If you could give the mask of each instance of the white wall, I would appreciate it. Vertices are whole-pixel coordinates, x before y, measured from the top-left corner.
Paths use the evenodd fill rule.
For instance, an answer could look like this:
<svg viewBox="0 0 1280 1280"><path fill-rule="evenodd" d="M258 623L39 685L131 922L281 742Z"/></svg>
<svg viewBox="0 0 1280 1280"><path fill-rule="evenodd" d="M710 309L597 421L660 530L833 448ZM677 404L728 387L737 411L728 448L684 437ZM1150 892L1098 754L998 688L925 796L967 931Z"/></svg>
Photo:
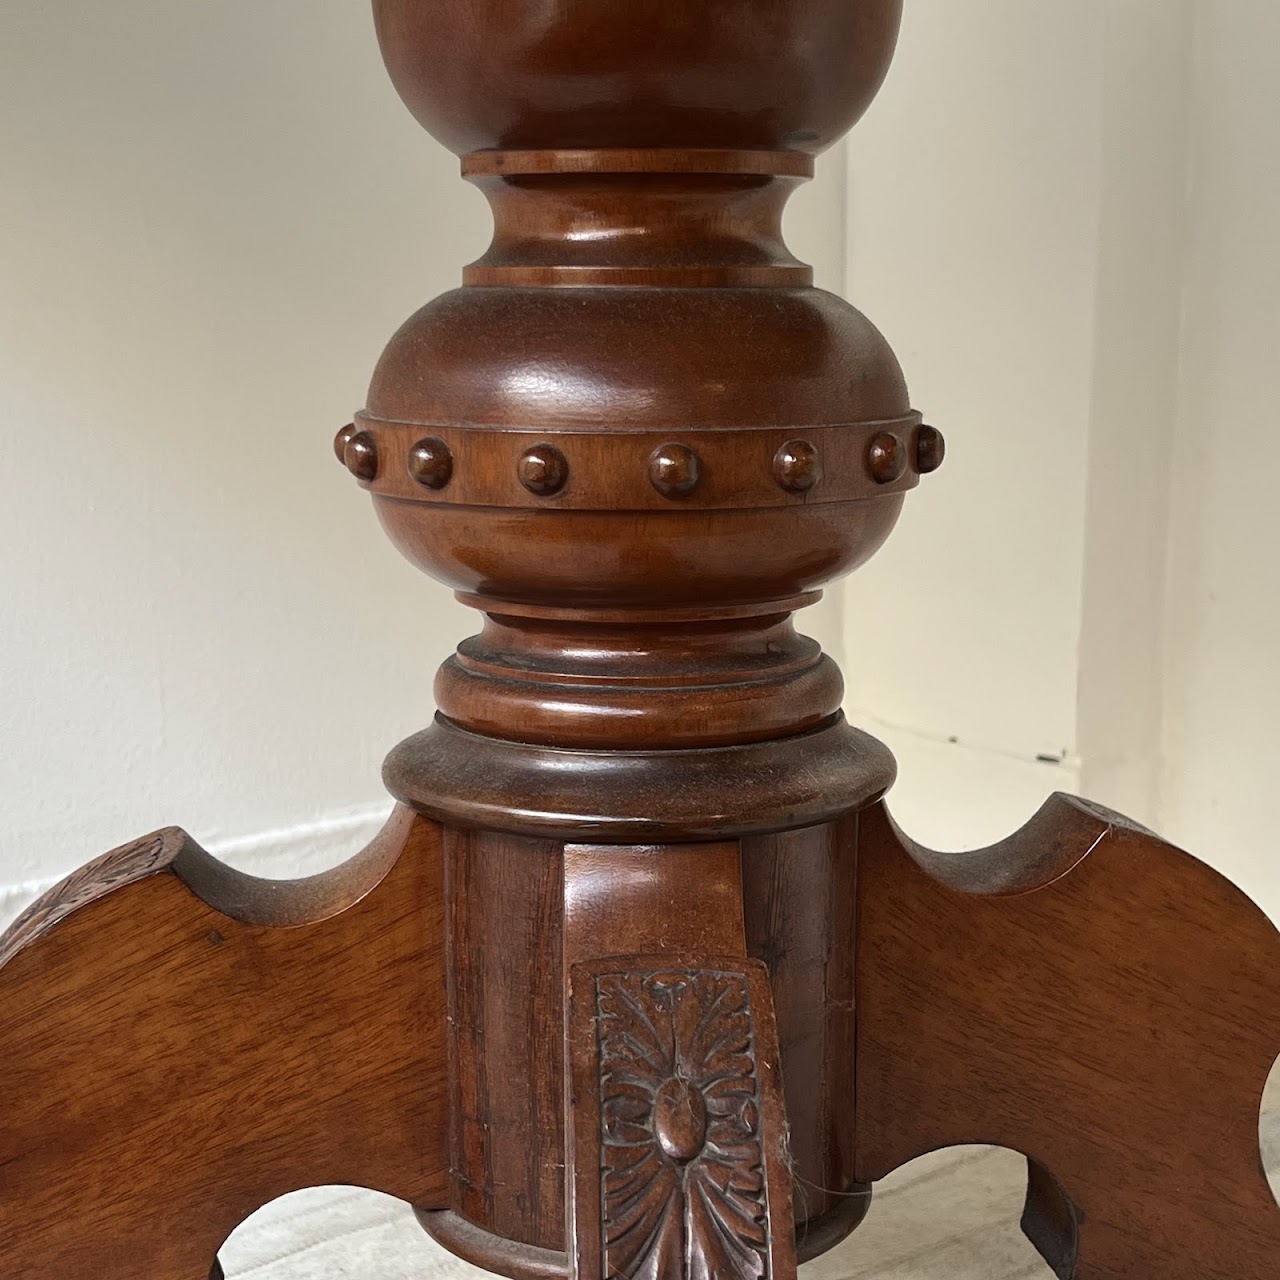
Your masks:
<svg viewBox="0 0 1280 1280"><path fill-rule="evenodd" d="M472 618L397 558L329 450L329 437L359 402L381 343L415 305L452 284L487 236L484 204L400 107L382 74L364 5L296 0L204 6L16 0L0 8L0 397L9 451L0 473L0 592L0 916L55 875L129 836L174 820L244 865L288 875L349 853L387 806L377 773L385 750L430 715L430 675ZM844 152L829 155L788 219L792 243L884 329L906 365L916 401L949 435L950 460L912 499L896 536L846 593L804 619L834 649L844 628L852 713L893 744L903 766L894 806L914 832L939 844L977 844L1019 825L1049 789L1082 789L1132 812L1213 859L1280 914L1266 816L1280 698L1275 506L1267 492L1280 288L1280 88L1266 61L1280 31L1280 11L1267 0L910 0L898 63L879 102Z"/></svg>
<svg viewBox="0 0 1280 1280"><path fill-rule="evenodd" d="M1280 378L1280 85L1267 62L1280 44L1280 9L1268 0L1082 0L911 0L898 60L882 99L850 143L849 296L882 326L904 360L917 404L949 435L948 465L922 485L893 540L847 592L846 629L852 711L896 747L902 771L892 802L907 827L937 845L975 846L1017 827L1050 789L1079 789L1158 827L1232 876L1280 919L1280 883L1268 820L1280 708L1280 579L1275 560L1280 524L1268 466Z"/></svg>
<svg viewBox="0 0 1280 1280"><path fill-rule="evenodd" d="M851 139L849 297L883 329L904 364L915 403L946 435L950 449L944 469L921 483L892 539L849 588L846 633L851 713L890 742L901 762L894 808L920 839L950 846L983 842L1018 826L1049 790L1079 786L1076 716L1101 176L1106 0L1063 5L1052 0L911 0L896 62L880 100Z"/></svg>
<svg viewBox="0 0 1280 1280"><path fill-rule="evenodd" d="M482 252L490 224L483 199L457 177L457 162L424 136L395 97L379 62L367 5L336 0L232 0L199 6L163 0L7 0L0 9L0 407L7 449L0 473L0 918L57 875L125 839L170 822L262 874L294 874L351 853L389 805L378 776L385 751L430 718L432 673L475 617L399 559L330 449L331 437L360 403L381 345L416 306L458 282L461 264ZM843 153L824 161L822 182L799 196L789 224L794 245L838 288L843 266ZM814 629L838 636L839 609L813 610Z"/></svg>
<svg viewBox="0 0 1280 1280"><path fill-rule="evenodd" d="M1280 412L1280 80L1273 65L1280 45L1280 7L1271 0L1202 1L1198 6L1192 77L1183 340L1179 413L1172 457L1173 493L1169 546L1168 646L1165 676L1166 731L1162 794L1164 823L1181 842L1206 851L1280 917L1280 880L1272 804L1280 765L1280 509L1276 496L1277 416Z"/></svg>
<svg viewBox="0 0 1280 1280"><path fill-rule="evenodd" d="M384 83L364 6L291 2L175 5L156 0L48 5L16 0L0 7L0 406L11 453L0 474L5 626L0 643L0 881L39 882L128 837L173 821L213 844L335 819L357 839L382 801L378 773L383 749L428 716L430 671L466 620L444 592L433 591L387 548L361 496L334 461L328 440L360 402L381 342L420 299L453 283L459 254L479 248L482 199L454 179L455 164L425 144ZM270 837L266 850L304 858L310 846Z"/></svg>
<svg viewBox="0 0 1280 1280"><path fill-rule="evenodd" d="M1094 271L1095 304L1079 657L1077 746L1083 792L1157 827L1162 822L1159 794L1164 691L1166 565L1170 494L1169 446L1177 417L1185 211L1189 65L1192 41L1192 6L1182 0L1128 0L1107 6L1104 57L1104 114L1099 146L1098 252Z"/></svg>

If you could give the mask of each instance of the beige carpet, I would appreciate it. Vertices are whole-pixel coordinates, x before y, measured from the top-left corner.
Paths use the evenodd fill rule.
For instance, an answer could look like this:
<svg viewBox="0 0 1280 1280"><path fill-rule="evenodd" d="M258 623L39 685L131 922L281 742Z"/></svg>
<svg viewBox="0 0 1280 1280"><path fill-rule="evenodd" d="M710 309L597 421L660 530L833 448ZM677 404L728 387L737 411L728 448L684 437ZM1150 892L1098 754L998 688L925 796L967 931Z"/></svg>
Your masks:
<svg viewBox="0 0 1280 1280"><path fill-rule="evenodd" d="M840 1247L801 1269L806 1280L1007 1280L1052 1275L1017 1229L1025 1183L1025 1162L1010 1152L973 1147L940 1153L912 1165L878 1188L872 1213L862 1228ZM406 1208L389 1199L347 1189L328 1188L293 1196L268 1207L237 1232L221 1257L229 1280L427 1280L480 1277L487 1274L454 1259L429 1241Z"/></svg>
<svg viewBox="0 0 1280 1280"><path fill-rule="evenodd" d="M913 1164L878 1186L871 1214L860 1230L840 1247L800 1269L803 1280L1051 1280L1052 1274L1017 1228L1025 1187L1025 1161L1011 1152L986 1148L964 1148L938 1153ZM228 1280L463 1280L486 1275L441 1251L423 1234L406 1207L384 1197L348 1189L328 1188L301 1193L266 1208L236 1233L222 1256ZM1280 1111L1270 1112L1262 1130L1269 1169L1280 1169Z"/></svg>

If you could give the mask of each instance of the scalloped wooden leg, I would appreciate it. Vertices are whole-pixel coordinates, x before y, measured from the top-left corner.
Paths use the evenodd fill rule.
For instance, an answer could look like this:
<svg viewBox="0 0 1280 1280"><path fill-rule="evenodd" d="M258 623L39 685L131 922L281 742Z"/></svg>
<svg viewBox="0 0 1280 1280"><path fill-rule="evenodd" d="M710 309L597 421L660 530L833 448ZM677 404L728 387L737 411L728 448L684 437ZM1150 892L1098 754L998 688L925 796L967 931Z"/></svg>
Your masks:
<svg viewBox="0 0 1280 1280"><path fill-rule="evenodd" d="M170 828L102 857L43 898L0 939L0 1269L11 1280L209 1280L219 1245L244 1218L271 1199L311 1184L346 1183L365 1186L426 1206L444 1204L447 1194L441 856L436 825L401 808L370 847L348 865L309 880L280 885L243 876L216 862L179 830Z"/></svg>
<svg viewBox="0 0 1280 1280"><path fill-rule="evenodd" d="M746 957L739 847L733 843L660 849L570 846L565 852L566 1090L566 1178L572 1275L579 1280L794 1280L796 1267L784 1104L778 1062L777 1035L767 969Z"/></svg>
<svg viewBox="0 0 1280 1280"><path fill-rule="evenodd" d="M1263 1089L1280 1047L1280 936L1257 908L1213 870L1123 819L1080 801L1058 797L1011 840L978 854L940 856L903 838L881 806L862 817L859 839L857 1150L860 1176L874 1181L930 1149L963 1143L993 1143L1023 1151L1032 1161L1024 1229L1063 1280L1273 1280L1280 1271L1280 1213L1262 1172L1257 1125Z"/></svg>

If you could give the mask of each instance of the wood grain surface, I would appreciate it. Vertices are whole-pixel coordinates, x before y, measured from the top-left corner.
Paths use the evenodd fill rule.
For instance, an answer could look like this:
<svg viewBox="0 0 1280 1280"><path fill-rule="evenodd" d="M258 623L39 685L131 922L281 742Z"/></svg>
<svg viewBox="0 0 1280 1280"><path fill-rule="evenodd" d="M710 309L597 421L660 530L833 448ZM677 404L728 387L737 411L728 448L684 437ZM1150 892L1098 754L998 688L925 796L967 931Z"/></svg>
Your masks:
<svg viewBox="0 0 1280 1280"><path fill-rule="evenodd" d="M574 1251L574 1280L705 1278L720 1280L793 1280L796 1274L785 1122L770 987L763 965L740 958L668 955L621 957L573 967L568 1036L571 1070Z"/></svg>
<svg viewBox="0 0 1280 1280"><path fill-rule="evenodd" d="M800 1260L812 1259L832 1248L860 1224L871 1203L871 1188L857 1181L854 1164L854 1092L856 1005L856 816L805 830L750 838L742 842L744 908L748 950L768 968L775 1006L790 1136L789 1153Z"/></svg>
<svg viewBox="0 0 1280 1280"><path fill-rule="evenodd" d="M576 1280L719 1278L726 1280L794 1280L796 1262L786 1117L776 1023L767 969L746 956L741 853L737 843L667 847L569 846L565 856L565 966L566 1142L571 1276Z"/></svg>
<svg viewBox="0 0 1280 1280"><path fill-rule="evenodd" d="M366 852L343 868L308 881L272 885L221 867L177 829L158 832L91 865L37 903L0 943L0 1274L19 1280L208 1280L221 1241L259 1206L289 1191L316 1184L351 1182L429 1206L447 1197L446 1097L444 1086L443 880L439 832L435 825L401 808Z"/></svg>
<svg viewBox="0 0 1280 1280"><path fill-rule="evenodd" d="M552 842L486 832L449 830L446 835L448 927L448 977L451 1174L450 1208L462 1219L496 1237L537 1248L563 1250L565 1215L564 1184L562 910L564 868L561 846Z"/></svg>
<svg viewBox="0 0 1280 1280"><path fill-rule="evenodd" d="M977 855L931 854L900 835L879 803L896 772L888 750L844 722L838 669L792 627L789 615L877 552L912 490L944 460L943 437L914 411L899 361L874 324L846 301L816 288L781 236L786 197L875 97L893 56L902 0L373 0L379 39L394 84L417 119L458 154L496 213L492 247L455 288L405 320L377 363L364 408L334 443L395 547L489 619L438 677L439 716L389 755L383 777L402 807L366 853L329 876L278 886L228 871L173 828L109 854L34 906L0 944L0 1280L206 1280L226 1234L263 1203L309 1183L354 1183L409 1201L434 1237L468 1259L527 1280L793 1280L799 1251L826 1250L863 1219L870 1184L940 1147L995 1143L1029 1158L1025 1230L1062 1280L1274 1280L1280 1273L1280 1216L1258 1159L1258 1104L1280 1045L1280 938L1258 910L1208 868L1112 814L1060 798L1011 840Z"/></svg>
<svg viewBox="0 0 1280 1280"><path fill-rule="evenodd" d="M1024 1153L1031 1164L1024 1228L1063 1280L1269 1280L1280 1273L1280 1214L1265 1177L1259 1148L1259 1115L1264 1088L1280 1048L1280 937L1261 911L1213 870L1113 813L1058 796L1019 835L981 854L940 855L911 844L878 806L861 821L858 970L857 1155L859 1176L873 1182L933 1148L988 1142Z"/></svg>

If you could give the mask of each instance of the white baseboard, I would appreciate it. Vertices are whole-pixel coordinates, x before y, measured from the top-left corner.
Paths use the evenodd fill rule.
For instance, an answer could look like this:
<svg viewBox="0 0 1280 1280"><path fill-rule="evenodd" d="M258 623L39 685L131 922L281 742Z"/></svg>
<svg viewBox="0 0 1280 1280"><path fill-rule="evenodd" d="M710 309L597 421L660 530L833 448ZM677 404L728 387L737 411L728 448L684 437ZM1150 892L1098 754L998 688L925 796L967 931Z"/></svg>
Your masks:
<svg viewBox="0 0 1280 1280"><path fill-rule="evenodd" d="M308 876L337 865L359 852L385 823L391 808L389 801L386 805L341 813L319 821L222 840L200 840L201 844L220 859L246 873L270 879L293 879ZM0 884L0 930L63 877L55 876L42 881L5 885Z"/></svg>

